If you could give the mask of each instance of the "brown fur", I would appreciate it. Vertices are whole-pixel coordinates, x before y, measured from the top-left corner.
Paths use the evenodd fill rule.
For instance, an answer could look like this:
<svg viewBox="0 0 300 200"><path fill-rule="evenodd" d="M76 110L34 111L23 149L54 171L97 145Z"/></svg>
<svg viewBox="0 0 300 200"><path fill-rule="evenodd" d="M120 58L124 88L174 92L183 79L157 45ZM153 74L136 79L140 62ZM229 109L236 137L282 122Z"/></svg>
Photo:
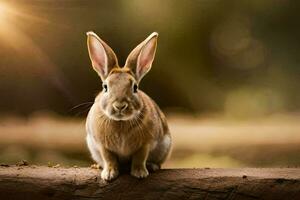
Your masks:
<svg viewBox="0 0 300 200"><path fill-rule="evenodd" d="M94 68L99 74L105 86L104 90L98 94L92 107L88 115L86 124L87 132L87 142L93 158L103 169L101 177L106 180L110 180L117 177L119 168L122 163L131 163L131 174L139 178L145 178L148 174L147 165L153 170L159 169L161 165L166 159L170 151L171 145L171 138L166 119L164 115L152 99L140 90L135 91L133 88L137 86L141 79L150 69L154 56L156 45L157 35L153 34L142 43L135 48L128 58L126 64L123 68L118 67L116 56L109 47L101 40L95 34L91 33L90 37L94 37L88 39L89 51ZM108 62L106 58L115 60ZM114 66L109 66L110 62Z"/></svg>
<svg viewBox="0 0 300 200"><path fill-rule="evenodd" d="M139 90L139 95L143 102L145 106L137 117L131 120L122 121L118 121L110 120L97 105L99 100L101 97L101 93L98 95L92 108L94 110L92 119L93 121L95 131L92 132L93 137L97 142L101 142L104 146L106 148L113 152L121 155L126 156L130 155L138 150L143 144L147 144L152 140L156 140L160 138L165 134L168 134L168 128L167 124L163 124L166 120L163 114L156 108L154 103L146 94ZM125 142L124 148L120 152L119 148ZM163 129L165 126L165 130Z"/></svg>

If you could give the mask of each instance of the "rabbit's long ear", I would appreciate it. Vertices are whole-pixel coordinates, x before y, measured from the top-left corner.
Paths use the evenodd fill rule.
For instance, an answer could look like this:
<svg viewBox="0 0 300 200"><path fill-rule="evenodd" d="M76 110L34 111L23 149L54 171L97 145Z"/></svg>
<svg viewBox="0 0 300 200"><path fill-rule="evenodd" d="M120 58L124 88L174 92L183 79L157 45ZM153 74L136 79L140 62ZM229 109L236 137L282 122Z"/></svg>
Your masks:
<svg viewBox="0 0 300 200"><path fill-rule="evenodd" d="M92 63L94 70L98 73L102 80L106 79L109 73L114 67L118 67L118 61L116 56L112 49L102 40L93 32L87 32L87 43L89 55Z"/></svg>
<svg viewBox="0 0 300 200"><path fill-rule="evenodd" d="M126 61L125 67L130 68L136 76L136 80L139 82L142 78L151 68L155 55L157 44L158 33L154 32L149 36L133 50L132 51L129 55Z"/></svg>

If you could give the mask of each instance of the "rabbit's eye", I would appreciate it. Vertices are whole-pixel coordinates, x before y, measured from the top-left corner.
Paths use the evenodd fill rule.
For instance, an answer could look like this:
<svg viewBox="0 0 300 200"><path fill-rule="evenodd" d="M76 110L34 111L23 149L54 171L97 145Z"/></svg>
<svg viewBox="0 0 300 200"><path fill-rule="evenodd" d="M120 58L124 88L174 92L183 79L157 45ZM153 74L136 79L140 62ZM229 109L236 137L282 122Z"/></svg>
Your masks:
<svg viewBox="0 0 300 200"><path fill-rule="evenodd" d="M107 84L103 84L103 88L104 92L107 92L108 90Z"/></svg>
<svg viewBox="0 0 300 200"><path fill-rule="evenodd" d="M138 84L134 84L133 87L133 92L136 93L137 93L138 86L136 85Z"/></svg>

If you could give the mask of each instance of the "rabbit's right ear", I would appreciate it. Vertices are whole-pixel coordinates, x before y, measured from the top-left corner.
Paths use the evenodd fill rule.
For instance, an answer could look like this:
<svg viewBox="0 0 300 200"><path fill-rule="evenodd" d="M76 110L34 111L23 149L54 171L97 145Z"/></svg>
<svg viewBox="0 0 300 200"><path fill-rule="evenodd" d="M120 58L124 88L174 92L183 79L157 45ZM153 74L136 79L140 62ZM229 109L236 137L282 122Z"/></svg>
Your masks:
<svg viewBox="0 0 300 200"><path fill-rule="evenodd" d="M133 50L131 52L128 57L126 61L125 67L126 67L132 70L132 71L135 75L136 79L139 83L142 78L151 68L155 55L157 43L158 33L154 32L150 35L141 43Z"/></svg>
<svg viewBox="0 0 300 200"><path fill-rule="evenodd" d="M118 67L118 61L116 56L112 49L102 40L93 32L87 32L87 43L89 55L93 66L94 70L98 73L102 80L106 79L109 73L113 68Z"/></svg>

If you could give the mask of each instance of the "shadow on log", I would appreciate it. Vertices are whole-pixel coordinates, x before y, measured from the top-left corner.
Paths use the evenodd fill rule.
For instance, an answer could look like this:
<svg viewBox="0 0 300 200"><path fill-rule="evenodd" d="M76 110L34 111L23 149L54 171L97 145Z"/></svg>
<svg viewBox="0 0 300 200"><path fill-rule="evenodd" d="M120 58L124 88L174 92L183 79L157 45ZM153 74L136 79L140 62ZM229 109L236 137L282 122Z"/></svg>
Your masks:
<svg viewBox="0 0 300 200"><path fill-rule="evenodd" d="M140 180L134 178L128 175L122 175L117 179L109 183L102 181L99 176L99 170L86 168L57 168L34 166L2 166L0 169L0 199L31 199L29 200L41 199L45 200L49 199L54 200L73 199L71 200L84 199L103 199L111 200L115 199L130 200L138 199L153 200L163 199L172 200L183 200L187 199L191 200L202 199L208 200L219 199L242 200L261 199L296 200L300 199L300 168L260 169L172 169L161 170L151 174L148 178Z"/></svg>

